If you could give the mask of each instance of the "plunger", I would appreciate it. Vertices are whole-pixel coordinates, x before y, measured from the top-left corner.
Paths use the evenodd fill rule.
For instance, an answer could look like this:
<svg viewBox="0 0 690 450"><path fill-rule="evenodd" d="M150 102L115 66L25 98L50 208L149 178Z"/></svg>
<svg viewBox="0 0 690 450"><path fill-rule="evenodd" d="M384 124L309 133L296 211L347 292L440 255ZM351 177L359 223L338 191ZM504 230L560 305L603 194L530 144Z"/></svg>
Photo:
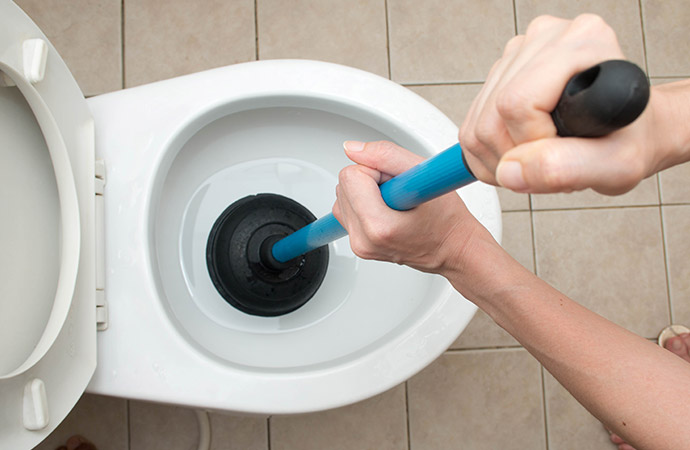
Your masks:
<svg viewBox="0 0 690 450"><path fill-rule="evenodd" d="M207 246L207 260L210 276L218 291L228 303L249 314L263 316L275 316L289 313L304 305L317 291L326 273L328 262L328 243L345 236L347 232L331 213L317 220L306 208L290 199L272 194L259 194L241 199L229 206L217 220L210 234ZM597 137L604 136L633 122L646 107L649 97L649 84L645 74L638 66L627 61L611 60L596 65L574 76L567 84L552 116L559 136ZM476 181L468 167L459 144L455 145L384 183L380 187L383 200L392 209L407 210Z"/></svg>

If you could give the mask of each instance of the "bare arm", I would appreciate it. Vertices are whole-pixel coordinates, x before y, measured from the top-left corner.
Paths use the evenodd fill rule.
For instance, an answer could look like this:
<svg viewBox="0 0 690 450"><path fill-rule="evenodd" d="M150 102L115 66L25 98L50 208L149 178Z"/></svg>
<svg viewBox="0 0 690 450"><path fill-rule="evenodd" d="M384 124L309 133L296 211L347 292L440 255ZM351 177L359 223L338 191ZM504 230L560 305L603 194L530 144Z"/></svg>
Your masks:
<svg viewBox="0 0 690 450"><path fill-rule="evenodd" d="M338 198L333 210L336 217L350 233L350 242L354 252L362 258L392 261L445 276L458 291L481 308L514 337L582 404L613 431L640 450L645 448L690 449L690 430L682 420L690 417L690 365L671 353L588 310L542 281L511 258L467 210L456 193L449 194L410 211L400 212L387 208L380 197L377 185L389 175L394 175L418 163L419 157L389 143L367 143L361 151L348 153L349 157L360 164L342 170L337 190Z"/></svg>
<svg viewBox="0 0 690 450"><path fill-rule="evenodd" d="M690 430L685 423L690 416L690 363L584 308L533 275L513 260L469 213L457 195L451 193L410 211L398 212L387 208L380 196L377 184L419 162L420 158L390 143L346 144L347 156L357 164L341 171L333 213L349 233L352 249L359 257L397 262L420 270L443 274L459 292L474 302L520 342L589 411L636 448L690 449ZM653 87L648 109L635 123L602 139L558 138L549 114L570 76L598 62L622 56L612 30L598 17L584 16L572 21L545 17L530 26L526 36L518 36L507 45L503 58L496 63L461 129L459 138L473 172L483 181L526 192L566 192L590 187L610 195L630 190L643 179L670 166L690 160L690 80ZM517 163L519 177L504 171L510 161Z"/></svg>
<svg viewBox="0 0 690 450"><path fill-rule="evenodd" d="M443 273L459 291L485 311L502 327L512 335L591 413L638 450L647 448L682 449L690 448L690 430L686 423L690 413L690 364L649 341L634 334L581 306L533 275L503 251L490 236L485 235L472 241L465 250L465 263L445 269Z"/></svg>

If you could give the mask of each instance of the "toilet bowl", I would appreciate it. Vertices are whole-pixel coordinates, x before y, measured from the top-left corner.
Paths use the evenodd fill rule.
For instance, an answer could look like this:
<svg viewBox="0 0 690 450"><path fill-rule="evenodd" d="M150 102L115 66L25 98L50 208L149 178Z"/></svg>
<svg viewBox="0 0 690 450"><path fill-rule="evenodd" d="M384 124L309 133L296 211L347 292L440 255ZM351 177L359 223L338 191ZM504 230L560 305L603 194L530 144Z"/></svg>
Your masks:
<svg viewBox="0 0 690 450"><path fill-rule="evenodd" d="M4 140L1 146L3 203L13 220L3 220L0 268L11 276L0 290L4 324L0 356L0 419L0 448L25 448L37 444L60 423L84 392L241 413L280 414L312 412L349 404L386 391L419 371L447 349L471 319L476 308L453 289L445 279L397 265L356 259L346 238L329 243L328 270L319 289L306 304L289 313L267 318L244 313L226 302L212 283L207 266L206 247L213 224L229 205L246 196L261 193L279 194L298 202L318 217L331 212L339 170L349 163L342 150L343 140L391 140L423 156L431 156L456 142L457 128L437 109L411 91L375 75L331 63L291 60L261 61L225 67L85 99L58 54L30 19L10 1L0 1L0 118ZM496 189L476 182L458 191L470 210L498 240L502 230Z"/></svg>

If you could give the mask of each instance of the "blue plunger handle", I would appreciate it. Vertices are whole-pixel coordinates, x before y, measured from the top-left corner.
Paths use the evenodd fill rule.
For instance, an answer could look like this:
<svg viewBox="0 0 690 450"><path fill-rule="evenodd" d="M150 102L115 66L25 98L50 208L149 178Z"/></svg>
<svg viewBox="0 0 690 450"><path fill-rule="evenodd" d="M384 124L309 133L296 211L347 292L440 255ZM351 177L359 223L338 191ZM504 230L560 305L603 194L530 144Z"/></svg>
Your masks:
<svg viewBox="0 0 690 450"><path fill-rule="evenodd" d="M455 144L444 151L384 183L380 187L383 200L390 208L398 210L407 210L466 185L476 180L465 165L460 144ZM306 226L276 243L272 250L274 258L280 262L284 262L309 251L320 247L347 235L347 231L339 223L331 213Z"/></svg>
<svg viewBox="0 0 690 450"><path fill-rule="evenodd" d="M631 62L613 60L598 64L574 76L567 84L552 116L560 136L598 137L606 135L634 121L645 109L649 96L649 83L643 71ZM397 210L407 210L466 185L476 180L467 167L459 144L455 144L444 151L384 183L380 187L384 202L390 207ZM331 213L275 243L272 249L273 258L282 263L327 244L332 241L345 236L347 232Z"/></svg>

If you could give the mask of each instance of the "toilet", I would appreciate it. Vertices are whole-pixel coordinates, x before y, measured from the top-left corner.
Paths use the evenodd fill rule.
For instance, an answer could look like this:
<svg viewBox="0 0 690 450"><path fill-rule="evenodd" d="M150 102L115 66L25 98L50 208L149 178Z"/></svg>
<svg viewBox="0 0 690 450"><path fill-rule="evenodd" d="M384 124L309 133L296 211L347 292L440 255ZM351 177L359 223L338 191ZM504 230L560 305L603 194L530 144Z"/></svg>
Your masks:
<svg viewBox="0 0 690 450"><path fill-rule="evenodd" d="M351 252L347 238L329 243L328 270L319 291L303 306L283 316L263 317L247 314L229 305L216 290L206 269L205 248L212 225L229 204L247 195L272 192L297 201L319 218L332 210L338 171L349 163L342 150L343 140L390 140L428 158L457 142L457 127L432 105L410 91L386 79L357 69L322 62L299 60L260 61L224 67L85 99L62 59L35 24L11 0L0 0L0 195L4 218L0 222L0 308L0 448L33 448L63 420L84 392L180 405L207 410L261 415L307 413L346 405L384 392L423 369L451 345L474 315L476 307L455 291L445 279L393 264L361 260ZM498 241L501 234L500 208L495 188L476 182L458 191L470 210Z"/></svg>

